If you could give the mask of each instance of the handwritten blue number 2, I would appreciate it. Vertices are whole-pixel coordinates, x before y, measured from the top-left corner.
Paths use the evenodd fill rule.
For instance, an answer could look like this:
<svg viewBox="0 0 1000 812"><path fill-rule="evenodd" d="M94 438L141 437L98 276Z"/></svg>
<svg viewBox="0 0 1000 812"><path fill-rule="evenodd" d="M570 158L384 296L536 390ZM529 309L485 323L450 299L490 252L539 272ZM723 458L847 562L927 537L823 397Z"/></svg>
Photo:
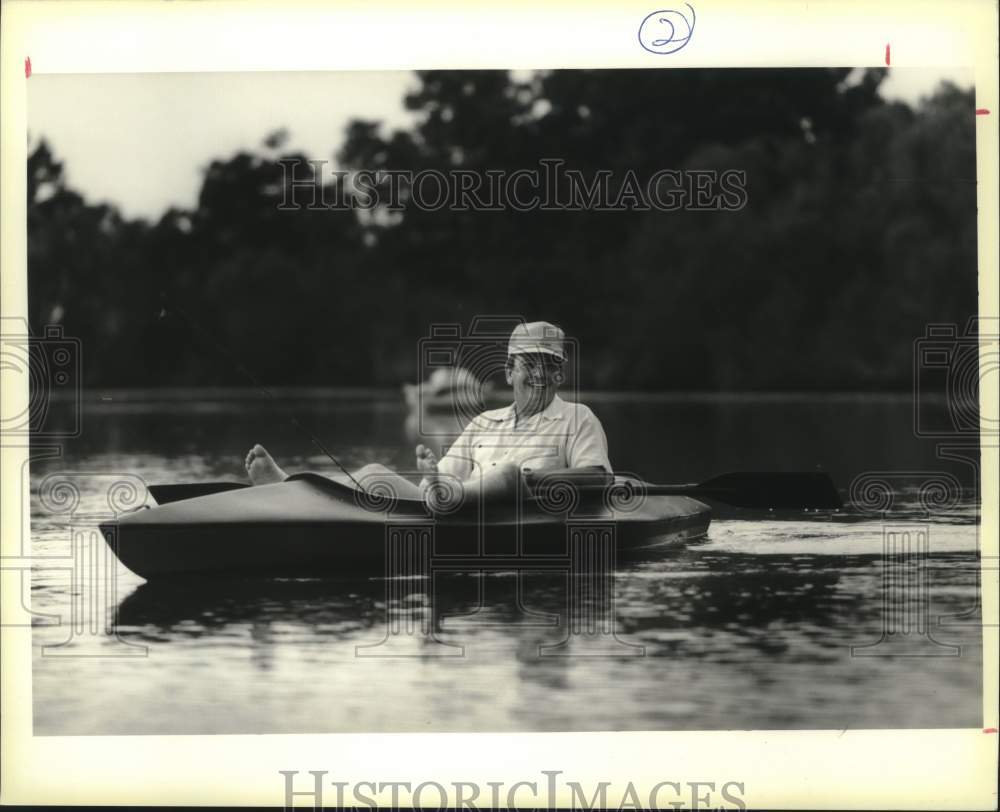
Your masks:
<svg viewBox="0 0 1000 812"><path fill-rule="evenodd" d="M675 52L686 46L692 36L696 17L694 9L689 3L685 3L690 11L690 20L681 12L674 10L660 10L650 14L643 20L639 30L639 40L642 47L650 52L663 55ZM648 41L643 40L644 29L656 26L656 38ZM681 34L678 37L678 27L674 21L678 17L683 23Z"/></svg>

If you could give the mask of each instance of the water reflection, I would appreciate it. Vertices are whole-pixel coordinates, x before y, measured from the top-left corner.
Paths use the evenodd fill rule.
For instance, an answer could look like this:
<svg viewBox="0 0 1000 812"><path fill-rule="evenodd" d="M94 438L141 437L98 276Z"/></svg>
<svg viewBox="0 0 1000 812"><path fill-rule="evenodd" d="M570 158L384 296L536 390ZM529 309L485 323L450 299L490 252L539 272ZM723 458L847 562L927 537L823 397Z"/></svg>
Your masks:
<svg viewBox="0 0 1000 812"><path fill-rule="evenodd" d="M192 636L207 634L231 624L294 621L313 628L321 635L342 622L364 617L377 596L385 596L385 587L376 581L345 582L332 580L242 580L238 579L208 580L191 579L182 581L145 582L123 599L117 610L117 628L120 633L137 633L141 636L146 628Z"/></svg>
<svg viewBox="0 0 1000 812"><path fill-rule="evenodd" d="M430 578L386 579L238 579L144 582L123 600L117 610L117 626L119 633L144 635L148 630L193 635L207 634L233 624L258 623L293 623L318 635L350 637L381 624L396 623L401 617L414 618L431 611L435 627L453 629L472 618L472 625L506 627L518 613L517 600L512 598L506 585L515 583L517 576L489 575L492 586L483 589L483 576L453 573L434 577L432 594ZM553 614L546 625L552 626L559 619Z"/></svg>
<svg viewBox="0 0 1000 812"><path fill-rule="evenodd" d="M610 601L604 602L604 593L567 572L527 570L497 573L482 571L435 572L430 578L298 580L238 579L143 583L117 607L117 633L143 640L210 637L231 627L251 625L259 649L272 645L269 628L294 626L298 632L368 645L390 628L410 627L414 641L423 636L428 645L440 639L455 644L473 643L483 631L509 638L525 660L556 653L548 650L569 640L578 651L596 635L605 637L603 653L614 657L635 655L626 649L652 642L654 651L675 632L688 639L698 634L723 631L734 634L762 653L775 653L775 641L755 633L774 624L829 625L848 610L857 613L859 600L838 592L842 575L851 565L845 560L819 567L806 556L769 556L764 564L756 556L686 555L664 563L636 565L614 574Z"/></svg>

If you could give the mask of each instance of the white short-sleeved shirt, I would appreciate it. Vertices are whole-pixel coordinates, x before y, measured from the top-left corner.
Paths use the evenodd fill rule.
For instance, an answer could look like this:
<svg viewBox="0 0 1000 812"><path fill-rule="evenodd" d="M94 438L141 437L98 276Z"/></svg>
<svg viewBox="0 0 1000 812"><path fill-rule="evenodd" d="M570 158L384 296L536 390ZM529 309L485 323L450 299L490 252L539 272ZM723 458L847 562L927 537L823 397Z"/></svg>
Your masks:
<svg viewBox="0 0 1000 812"><path fill-rule="evenodd" d="M566 402L556 395L550 405L541 412L526 418L517 418L514 405L484 412L472 420L438 465L439 472L451 475L463 481L474 475L482 475L501 463L514 463L521 469L529 468L535 471L565 468L600 467L609 473L613 473L608 457L607 438L600 422L587 405Z"/></svg>

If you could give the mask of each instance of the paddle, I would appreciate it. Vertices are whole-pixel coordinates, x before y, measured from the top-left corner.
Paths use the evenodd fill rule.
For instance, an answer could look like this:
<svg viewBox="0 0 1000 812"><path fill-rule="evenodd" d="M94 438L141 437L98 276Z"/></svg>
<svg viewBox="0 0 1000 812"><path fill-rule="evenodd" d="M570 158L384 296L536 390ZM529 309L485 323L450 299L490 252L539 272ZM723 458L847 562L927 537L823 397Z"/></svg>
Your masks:
<svg viewBox="0 0 1000 812"><path fill-rule="evenodd" d="M734 507L767 510L839 510L843 505L828 474L807 471L803 472L743 472L726 474L688 485L659 485L627 479L618 481L617 487L622 489L626 498L634 494L644 493L650 496L690 496L703 499L711 499ZM585 493L602 492L607 486L603 484L581 484L575 486ZM536 495L545 491L545 480L541 477L534 489ZM559 483L558 474L553 474L553 487L566 487L566 481Z"/></svg>
<svg viewBox="0 0 1000 812"><path fill-rule="evenodd" d="M724 474L696 484L666 485L642 483L638 486L627 480L618 484L627 494L642 492L649 495L681 495L715 500L735 507L755 509L841 509L843 504L828 474L817 472L738 472ZM187 484L153 485L147 488L158 505L250 486L236 482L206 482ZM583 492L604 491L607 485L576 485ZM545 489L544 478L535 487L536 495ZM560 488L566 485L557 481L553 485Z"/></svg>
<svg viewBox="0 0 1000 812"><path fill-rule="evenodd" d="M627 480L620 485L627 491L643 492L649 495L680 495L710 499L740 508L763 509L842 509L842 502L829 475L819 472L736 472L719 475L701 483L676 485L663 485L644 483L637 487ZM583 490L603 490L604 486L584 486Z"/></svg>

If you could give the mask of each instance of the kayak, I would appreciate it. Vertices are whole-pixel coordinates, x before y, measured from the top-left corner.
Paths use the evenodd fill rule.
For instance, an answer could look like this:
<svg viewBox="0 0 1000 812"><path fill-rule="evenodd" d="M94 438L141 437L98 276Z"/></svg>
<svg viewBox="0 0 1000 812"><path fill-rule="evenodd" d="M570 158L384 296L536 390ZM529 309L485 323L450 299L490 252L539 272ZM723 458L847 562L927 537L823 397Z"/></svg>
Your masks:
<svg viewBox="0 0 1000 812"><path fill-rule="evenodd" d="M712 509L691 497L675 495L647 495L642 498L624 498L622 490L554 494L545 498L465 506L447 515L431 515L421 500L389 499L359 492L355 487L312 473L301 473L279 483L249 487L236 483L208 483L202 486L151 486L150 493L160 504L142 507L99 526L106 541L126 568L148 580L182 576L260 576L269 577L392 576L394 563L406 558L412 575L415 559L405 550L418 551L428 561L491 567L559 566L600 545L621 557L683 544L706 535Z"/></svg>

